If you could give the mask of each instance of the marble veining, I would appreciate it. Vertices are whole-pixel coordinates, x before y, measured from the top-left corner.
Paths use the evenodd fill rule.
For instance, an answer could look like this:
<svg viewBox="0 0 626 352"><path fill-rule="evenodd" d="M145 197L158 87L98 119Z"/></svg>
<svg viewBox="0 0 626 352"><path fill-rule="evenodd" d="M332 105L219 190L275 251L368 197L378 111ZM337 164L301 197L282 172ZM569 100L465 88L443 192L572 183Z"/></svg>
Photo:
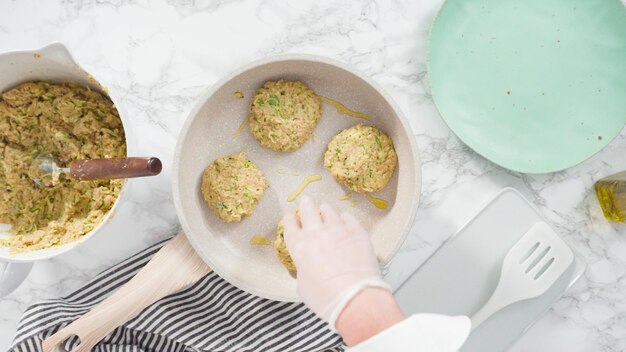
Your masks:
<svg viewBox="0 0 626 352"><path fill-rule="evenodd" d="M171 194L169 169L178 132L189 111L200 94L225 74L252 60L280 53L310 53L328 56L354 66L373 78L394 98L410 121L418 144L423 165L423 193L415 225L401 251L390 266L387 278L395 287L504 186L515 187L537 206L550 223L584 258L589 266L583 278L513 347L511 351L626 351L626 225L610 225L604 220L592 190L593 181L606 175L626 169L626 133L622 132L607 148L582 164L565 171L546 175L525 175L505 170L487 161L462 144L449 130L436 111L428 87L426 68L427 37L430 24L442 0L279 1L275 0L141 0L25 1L5 0L0 3L0 51L37 48L55 41L64 41L78 62L119 96L132 120L132 127L138 138L138 154L159 156L164 161L164 171L161 177L132 181L132 194L106 229L77 249L54 259L37 263L27 281L11 295L0 300L0 348L8 347L22 312L30 304L38 300L66 294L78 288L97 273L133 253L174 233L178 227Z"/></svg>

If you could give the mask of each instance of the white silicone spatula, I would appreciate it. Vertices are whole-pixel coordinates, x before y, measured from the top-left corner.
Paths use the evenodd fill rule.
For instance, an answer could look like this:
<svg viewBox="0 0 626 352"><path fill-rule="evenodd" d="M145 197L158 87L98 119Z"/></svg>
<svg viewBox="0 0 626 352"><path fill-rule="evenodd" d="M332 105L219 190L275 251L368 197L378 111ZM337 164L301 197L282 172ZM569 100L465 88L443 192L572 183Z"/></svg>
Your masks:
<svg viewBox="0 0 626 352"><path fill-rule="evenodd" d="M492 315L501 309L515 302L536 297L546 292L571 264L574 257L572 251L550 227L545 222L538 222L510 249L504 259L498 284L492 295L484 306L472 316L472 331Z"/></svg>

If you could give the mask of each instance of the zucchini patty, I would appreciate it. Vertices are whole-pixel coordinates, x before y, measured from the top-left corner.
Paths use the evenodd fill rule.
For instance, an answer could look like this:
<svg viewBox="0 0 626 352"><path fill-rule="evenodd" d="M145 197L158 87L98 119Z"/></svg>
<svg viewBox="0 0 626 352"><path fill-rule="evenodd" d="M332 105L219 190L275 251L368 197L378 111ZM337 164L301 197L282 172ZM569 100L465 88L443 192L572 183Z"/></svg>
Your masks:
<svg viewBox="0 0 626 352"><path fill-rule="evenodd" d="M250 108L250 129L252 134L262 145L275 151L290 152L299 149L311 136L321 116L322 109L320 98L302 82L281 80L276 82L268 81L258 90L252 100Z"/></svg>
<svg viewBox="0 0 626 352"><path fill-rule="evenodd" d="M374 126L369 126L358 124L340 132L330 142L324 155L324 164L331 174L339 183L343 184L351 190L358 193L379 191L387 185L397 165L397 157L391 138Z"/></svg>
<svg viewBox="0 0 626 352"><path fill-rule="evenodd" d="M238 153L216 159L205 170L202 177L201 192L206 202L219 218L227 222L241 221L243 217L251 215L256 205L261 198L268 186L265 176L257 166L249 160L244 152Z"/></svg>

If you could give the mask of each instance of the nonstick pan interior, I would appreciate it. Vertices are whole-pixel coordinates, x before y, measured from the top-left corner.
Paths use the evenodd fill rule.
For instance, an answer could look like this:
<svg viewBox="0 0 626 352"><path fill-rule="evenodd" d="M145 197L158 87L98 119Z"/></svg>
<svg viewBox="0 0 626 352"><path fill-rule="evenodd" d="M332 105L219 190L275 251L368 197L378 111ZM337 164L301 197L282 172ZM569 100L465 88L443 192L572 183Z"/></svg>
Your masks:
<svg viewBox="0 0 626 352"><path fill-rule="evenodd" d="M298 301L296 281L279 262L270 246L251 245L249 241L255 235L265 236L273 241L276 234L276 225L285 212L294 210L298 200L290 203L286 200L308 174L321 174L323 179L310 185L303 191L318 203L327 202L338 210L353 212L369 232L377 255L382 265L386 264L396 252L410 229L418 203L421 179L420 166L414 139L408 123L391 100L370 80L339 63L314 56L290 55L256 62L234 73L212 87L200 100L190 114L181 132L176 150L173 174L173 190L176 207L183 229L197 252L215 272L238 287L255 295L282 301ZM370 114L370 121L339 114L333 107L324 104L322 117L315 131L316 138L312 138L300 149L291 153L279 153L261 146L246 128L235 138L233 134L248 115L250 101L256 91L266 80L301 80L319 95L338 100L353 110ZM360 194L354 194L350 200L339 200L348 191L336 182L322 164L322 154L331 138L340 131L357 123L373 124L392 137L398 157L398 166L388 186L374 195L389 201L389 209L378 209ZM269 187L251 216L238 223L223 223L205 203L200 192L201 179L204 168L215 159L243 150L266 175ZM238 97L234 92L243 92L244 98Z"/></svg>

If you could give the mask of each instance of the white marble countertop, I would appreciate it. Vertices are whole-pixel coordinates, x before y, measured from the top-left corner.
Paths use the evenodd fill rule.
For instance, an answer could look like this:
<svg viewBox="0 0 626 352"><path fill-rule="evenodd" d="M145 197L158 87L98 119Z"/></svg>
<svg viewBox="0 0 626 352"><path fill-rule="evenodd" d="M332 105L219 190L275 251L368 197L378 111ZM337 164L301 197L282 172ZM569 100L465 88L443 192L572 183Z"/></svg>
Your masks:
<svg viewBox="0 0 626 352"><path fill-rule="evenodd" d="M428 29L441 0L401 1L370 0L352 1L201 0L193 1L177 0L133 1L111 0L89 1L0 1L0 51L37 48L54 41L66 43L78 62L120 96L141 139L140 153L160 156L164 162L164 172L160 177L133 181L131 200L123 206L106 230L75 250L54 259L37 263L27 281L12 294L0 300L0 348L8 348L23 309L37 300L59 296L75 290L100 271L148 245L173 234L178 227L170 189L170 166L178 131L200 92L227 73L252 60L283 52L312 53L331 57L354 66L372 77L392 95L410 120L418 143L423 164L423 193L415 227L392 266L388 277L396 286L447 238L504 186L514 186L539 207L545 217L584 258L588 266L585 276L513 347L511 351L625 351L626 344L626 226L610 225L603 219L592 190L593 182L606 175L626 169L626 136L624 132L603 151L581 165L555 174L531 176L507 171L487 161L464 146L446 127L433 105L426 79L426 54Z"/></svg>

